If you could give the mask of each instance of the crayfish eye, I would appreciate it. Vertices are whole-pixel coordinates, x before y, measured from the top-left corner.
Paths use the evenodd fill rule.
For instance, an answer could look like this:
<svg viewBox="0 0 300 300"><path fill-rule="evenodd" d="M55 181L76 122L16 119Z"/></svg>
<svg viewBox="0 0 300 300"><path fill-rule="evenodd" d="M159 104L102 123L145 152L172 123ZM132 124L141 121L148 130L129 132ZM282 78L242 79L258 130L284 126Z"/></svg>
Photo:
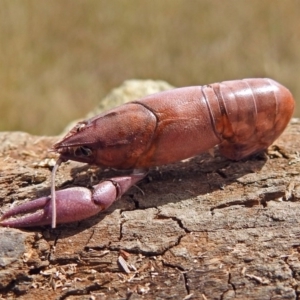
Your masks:
<svg viewBox="0 0 300 300"><path fill-rule="evenodd" d="M92 154L92 150L87 147L82 146L77 148L74 151L74 155L78 157L87 156L91 156Z"/></svg>

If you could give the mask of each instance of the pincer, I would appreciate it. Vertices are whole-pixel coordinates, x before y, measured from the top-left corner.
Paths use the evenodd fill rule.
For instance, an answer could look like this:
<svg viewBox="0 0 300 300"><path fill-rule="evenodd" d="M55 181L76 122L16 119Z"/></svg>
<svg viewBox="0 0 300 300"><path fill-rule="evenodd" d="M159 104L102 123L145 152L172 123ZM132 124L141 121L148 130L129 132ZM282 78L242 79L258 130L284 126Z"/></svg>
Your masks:
<svg viewBox="0 0 300 300"><path fill-rule="evenodd" d="M82 187L74 187L58 191L55 192L56 200L56 220L58 224L64 223L68 223L82 220L92 216L106 209L124 194L130 187L143 178L146 174L138 174L112 178L93 186L92 190ZM2 215L0 222L1 226L20 227L28 227L46 225L51 224L52 220L52 205L51 196L45 196L12 208Z"/></svg>

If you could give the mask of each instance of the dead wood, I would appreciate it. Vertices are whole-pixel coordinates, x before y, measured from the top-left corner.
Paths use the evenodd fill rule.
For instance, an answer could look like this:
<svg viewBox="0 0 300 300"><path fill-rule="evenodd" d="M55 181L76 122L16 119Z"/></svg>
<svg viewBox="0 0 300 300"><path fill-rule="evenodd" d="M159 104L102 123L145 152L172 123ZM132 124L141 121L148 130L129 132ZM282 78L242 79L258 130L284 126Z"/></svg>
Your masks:
<svg viewBox="0 0 300 300"><path fill-rule="evenodd" d="M137 188L133 187L126 195L106 212L84 221L60 226L52 231L49 226L24 230L0 228L0 294L6 299L216 299L299 299L300 261L300 222L300 159L298 150L300 146L300 121L295 118L283 135L269 149L267 155L260 155L238 162L228 161L217 154L214 158L205 154L186 161L152 170ZM47 150L57 138L37 137L21 132L0 133L0 190L1 210L5 211L11 206L49 193L50 173L55 155ZM103 178L115 175L112 171L101 170L70 161L59 168L56 185L61 188L77 185L90 186Z"/></svg>

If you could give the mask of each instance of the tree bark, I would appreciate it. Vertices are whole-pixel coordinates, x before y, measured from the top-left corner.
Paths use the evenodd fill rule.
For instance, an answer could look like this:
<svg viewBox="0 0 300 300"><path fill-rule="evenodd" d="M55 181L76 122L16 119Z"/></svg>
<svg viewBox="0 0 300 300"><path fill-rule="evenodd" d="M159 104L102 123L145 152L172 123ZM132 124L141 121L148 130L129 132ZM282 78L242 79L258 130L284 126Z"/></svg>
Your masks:
<svg viewBox="0 0 300 300"><path fill-rule="evenodd" d="M299 260L300 244L300 201L300 160L298 150L300 146L300 120L294 118L286 131L268 150L267 154L258 155L238 162L233 162L219 156L217 150L214 158L207 154L203 154L189 160L151 170L147 177L105 212L83 221L60 226L53 230L48 226L23 230L0 227L0 294L6 299L212 299L299 299L300 264ZM1 210L6 211L9 207L50 193L50 172L56 155L48 150L58 137L38 137L20 132L0 133L0 190ZM117 175L114 171L101 170L74 162L61 165L57 177L57 188L64 188L77 185L90 186L103 178Z"/></svg>

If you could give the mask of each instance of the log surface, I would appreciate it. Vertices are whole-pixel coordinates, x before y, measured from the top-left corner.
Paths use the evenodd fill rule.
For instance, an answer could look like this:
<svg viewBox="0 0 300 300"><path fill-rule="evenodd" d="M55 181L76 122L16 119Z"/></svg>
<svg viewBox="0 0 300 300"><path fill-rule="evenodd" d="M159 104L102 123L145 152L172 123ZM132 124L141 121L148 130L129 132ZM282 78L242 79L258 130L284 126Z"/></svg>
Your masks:
<svg viewBox="0 0 300 300"><path fill-rule="evenodd" d="M233 162L219 156L217 150L215 157L203 154L189 160L151 170L147 177L105 212L83 221L59 226L54 230L47 226L25 230L0 227L0 295L6 299L209 299L299 299L300 263L299 259L300 245L300 159L298 150L300 146L300 121L294 118L285 133L269 148L267 153L237 162ZM48 150L58 137L38 137L20 132L0 133L0 188L1 212L10 207L50 193L50 174L56 155ZM57 175L57 185L59 189L77 185L90 186L117 173L93 168L74 162L62 164Z"/></svg>

